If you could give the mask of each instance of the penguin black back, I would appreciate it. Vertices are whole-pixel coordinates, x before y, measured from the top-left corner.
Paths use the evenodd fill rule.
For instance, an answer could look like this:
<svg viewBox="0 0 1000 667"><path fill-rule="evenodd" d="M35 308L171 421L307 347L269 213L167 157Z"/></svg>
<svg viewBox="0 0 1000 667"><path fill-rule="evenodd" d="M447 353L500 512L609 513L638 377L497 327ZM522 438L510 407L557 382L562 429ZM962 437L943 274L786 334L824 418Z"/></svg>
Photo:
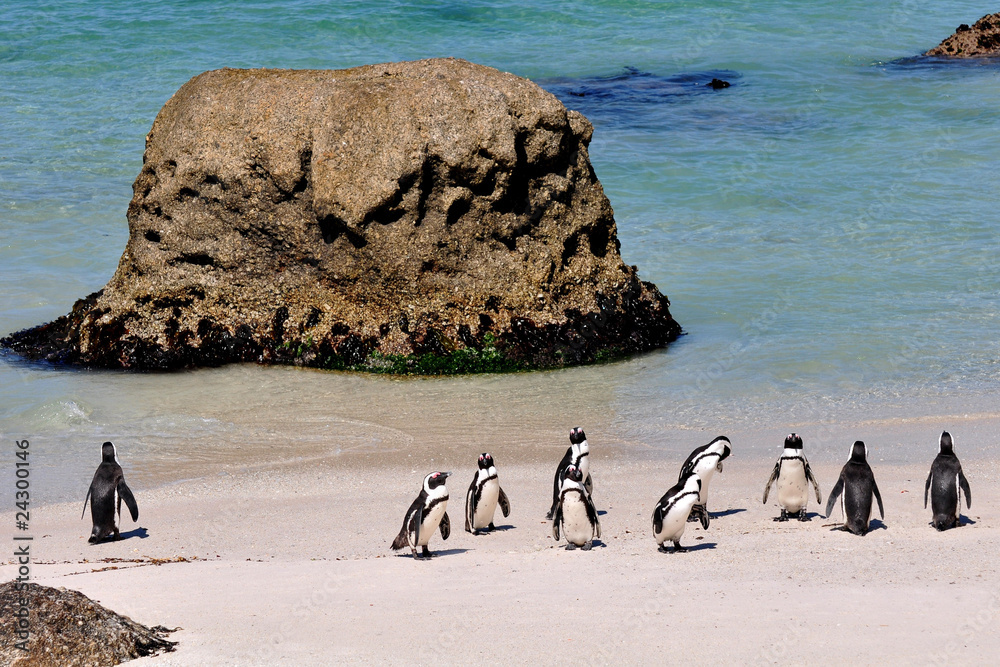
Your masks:
<svg viewBox="0 0 1000 667"><path fill-rule="evenodd" d="M575 426L570 432L570 446L567 450L557 466L553 481L553 498L551 507L546 515L546 519L552 519L559 501L562 483L565 477L566 470L571 466L579 468L584 476L584 485L589 494L593 485L589 470L589 446L583 429Z"/></svg>
<svg viewBox="0 0 1000 667"><path fill-rule="evenodd" d="M138 509L134 496L124 480L123 472L118 460L115 446L109 441L102 444L102 461L96 470L85 500L82 517L90 500L93 526L89 542L93 544L112 536L116 541L120 536L119 524L121 505L123 500L128 508L133 521L138 520Z"/></svg>
<svg viewBox="0 0 1000 667"><path fill-rule="evenodd" d="M961 492L965 493L967 507L971 509L971 489L962 469L961 464L953 449L953 439L949 432L943 431L939 441L939 452L932 464L930 472L925 484L924 507L927 507L928 494L930 494L932 510L932 525L939 531L959 526L961 499Z"/></svg>
<svg viewBox="0 0 1000 667"><path fill-rule="evenodd" d="M881 496L876 483L873 471L867 461L867 447L863 441L855 441L850 459L843 467L840 476L829 497L826 512L829 518L837 498L842 496L842 504L845 528L850 532L862 536L868 532L872 513L872 496L877 501L880 514L884 520L884 511Z"/></svg>

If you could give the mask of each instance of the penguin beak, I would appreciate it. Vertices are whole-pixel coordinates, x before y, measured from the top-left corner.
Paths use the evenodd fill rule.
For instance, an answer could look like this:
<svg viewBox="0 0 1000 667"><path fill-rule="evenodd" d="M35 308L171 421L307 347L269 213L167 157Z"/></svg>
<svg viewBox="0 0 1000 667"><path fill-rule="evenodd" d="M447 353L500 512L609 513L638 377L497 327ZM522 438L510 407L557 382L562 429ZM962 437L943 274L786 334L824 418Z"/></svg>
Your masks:
<svg viewBox="0 0 1000 667"><path fill-rule="evenodd" d="M442 472L441 471L440 476L446 479L448 477L452 475L452 472Z"/></svg>

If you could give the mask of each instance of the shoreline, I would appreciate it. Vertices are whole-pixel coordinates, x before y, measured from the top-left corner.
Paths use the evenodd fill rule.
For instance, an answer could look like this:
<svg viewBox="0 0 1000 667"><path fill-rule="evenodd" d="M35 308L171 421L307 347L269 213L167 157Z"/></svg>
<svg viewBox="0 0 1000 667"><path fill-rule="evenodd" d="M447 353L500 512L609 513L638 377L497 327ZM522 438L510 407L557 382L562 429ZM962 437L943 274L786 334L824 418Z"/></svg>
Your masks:
<svg viewBox="0 0 1000 667"><path fill-rule="evenodd" d="M780 524L773 492L767 507L760 502L764 484L781 449L744 436L710 486L709 508L715 516L708 531L690 523L681 541L690 553L658 554L648 521L654 503L674 481L681 461L602 445L591 434L595 502L601 514L603 538L592 552L567 552L553 542L544 514L550 500L552 471L565 446L530 447L519 456L487 445L470 454L438 453L436 465L415 456L393 462L369 455L276 465L136 491L141 516L137 525L125 518L122 542L88 546L89 516L81 521L79 501L37 508L34 577L38 583L76 589L143 624L185 628L173 634L178 651L135 663L153 665L390 662L540 661L553 664L657 661L666 653L700 665L723 660L761 664L830 660L925 662L934 657L983 665L999 649L1000 569L989 555L1000 549L1000 534L993 519L1000 504L1000 459L969 452L958 439L957 452L972 486L973 504L964 526L940 534L931 527L921 494L933 454L923 464L880 463L872 446L872 465L885 503L886 519L864 538L830 528L838 517ZM425 564L387 549L423 477L438 464L456 473L449 483L452 536L446 543L436 534L430 546L440 556ZM478 451L493 452L513 511L493 535L473 537L461 528L464 497ZM809 513L821 513L847 453L839 462L819 461L806 440L806 451L821 486L824 506L810 503ZM879 431L874 440L906 437L898 428ZM0 576L10 578L13 564L0 564ZM986 420L982 428L1000 427L999 420ZM184 561L153 565L152 558Z"/></svg>
<svg viewBox="0 0 1000 667"><path fill-rule="evenodd" d="M942 429L954 434L960 458L1000 458L993 425L1000 420L989 396L976 394L936 399L920 396L864 403L855 398L817 402L792 396L783 403L724 400L700 404L700 417L689 420L691 403L673 404L665 397L644 397L632 375L648 372L625 364L516 376L481 376L445 380L404 380L278 371L274 373L254 367L211 369L170 377L128 377L128 386L115 388L118 377L102 378L81 398L40 407L33 413L19 415L11 436L26 437L46 467L36 471L40 505L81 500L99 459L100 442L115 441L128 483L138 491L184 482L307 463L356 467L397 465L404 459L457 467L487 449L497 455L499 464L528 463L549 467L566 450L570 426L583 426L593 446L624 459L682 461L691 450L722 434L734 441L734 456L772 462L785 435L794 430L804 438L806 455L815 463L843 463L854 440L867 442L874 462L931 464ZM70 411L73 420L64 425L47 425L36 418L55 409ZM13 484L11 468L0 473L0 481ZM610 385L605 382L621 374L627 379Z"/></svg>

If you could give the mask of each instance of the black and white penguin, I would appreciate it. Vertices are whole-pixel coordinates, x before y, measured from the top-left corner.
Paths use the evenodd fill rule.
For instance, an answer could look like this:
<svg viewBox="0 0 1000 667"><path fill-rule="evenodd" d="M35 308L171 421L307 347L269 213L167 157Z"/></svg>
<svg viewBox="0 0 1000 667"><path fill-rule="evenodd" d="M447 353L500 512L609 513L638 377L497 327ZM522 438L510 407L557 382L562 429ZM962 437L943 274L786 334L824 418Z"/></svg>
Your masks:
<svg viewBox="0 0 1000 667"><path fill-rule="evenodd" d="M92 544L97 543L112 535L115 541L121 537L119 529L121 503L124 501L134 522L138 520L138 507L133 494L125 482L122 469L118 461L116 449L112 442L104 442L102 446L102 461L95 473L86 497L81 518L85 515L88 500L90 501L93 527L91 536L88 541Z"/></svg>
<svg viewBox="0 0 1000 667"><path fill-rule="evenodd" d="M451 472L433 472L424 477L421 492L407 510L399 533L391 544L391 549L396 550L409 546L415 559L431 558L432 554L427 546L433 533L440 527L442 539L447 540L450 534L450 520L446 512L447 503L449 496L445 483ZM418 555L416 547L422 547L422 552Z"/></svg>
<svg viewBox="0 0 1000 667"><path fill-rule="evenodd" d="M788 521L790 516L802 521L810 521L806 509L808 498L808 484L811 483L814 489L817 503L821 503L821 491L804 454L802 437L793 433L786 437L782 454L778 460L765 486L762 503L766 504L771 486L777 481L777 499L782 512L774 521Z"/></svg>
<svg viewBox="0 0 1000 667"><path fill-rule="evenodd" d="M954 453L952 436L945 430L940 436L939 453L933 461L925 486L924 507L927 507L928 492L930 491L933 518L931 523L939 532L959 525L961 500L961 492L965 493L967 507L971 509L971 489L962 469L959 459Z"/></svg>
<svg viewBox="0 0 1000 667"><path fill-rule="evenodd" d="M571 465L581 472L587 494L592 494L593 484L589 471L589 444L582 428L576 427L570 431L570 446L559 463L554 476L553 487L553 499L551 508L546 515L546 519L552 519L558 503L565 472Z"/></svg>
<svg viewBox="0 0 1000 667"><path fill-rule="evenodd" d="M505 519L510 513L510 506L508 498L499 483L497 471L492 456L488 453L484 453L479 456L478 469L467 492L465 511L465 530L475 535L479 535L482 531L490 531L496 529L493 520L498 502Z"/></svg>
<svg viewBox="0 0 1000 667"><path fill-rule="evenodd" d="M596 509L590 496L584 486L582 472L573 465L566 469L560 492L560 496L553 513L553 526L552 533L555 540L560 540L560 528L567 543L567 549L572 550L579 546L586 550L590 550L594 539L600 539L601 529Z"/></svg>
<svg viewBox="0 0 1000 667"><path fill-rule="evenodd" d="M709 524L708 512L699 504L702 481L696 473L690 472L680 481L666 492L654 509L652 517L653 534L661 552L670 552L663 544L667 541L672 541L674 546L673 553L687 551L680 544L680 539L684 532L689 517L693 512L701 521L706 530Z"/></svg>
<svg viewBox="0 0 1000 667"><path fill-rule="evenodd" d="M698 504L707 516L708 486L715 472L722 472L723 468L722 462L731 454L731 444L728 438L721 435L708 444L697 448L692 452L683 464L678 478L678 482L682 481L692 472L698 475L701 485L699 500ZM694 521L699 517L700 513L693 512L687 520Z"/></svg>
<svg viewBox="0 0 1000 667"><path fill-rule="evenodd" d="M881 517L884 520L884 513L882 501L873 472L867 461L867 447L863 441L856 441L853 446L851 457L842 469L840 476L829 497L826 512L828 518L831 513L837 498L842 496L841 504L845 528L850 532L857 535L865 535L868 531L873 511L872 504L872 495L877 501Z"/></svg>

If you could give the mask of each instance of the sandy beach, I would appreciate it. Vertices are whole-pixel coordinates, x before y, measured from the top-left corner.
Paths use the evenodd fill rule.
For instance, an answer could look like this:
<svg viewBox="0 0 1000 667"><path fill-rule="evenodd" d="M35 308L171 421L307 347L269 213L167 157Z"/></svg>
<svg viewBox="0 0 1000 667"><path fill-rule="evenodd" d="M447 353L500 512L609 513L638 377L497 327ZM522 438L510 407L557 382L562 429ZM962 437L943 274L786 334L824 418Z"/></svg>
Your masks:
<svg viewBox="0 0 1000 667"><path fill-rule="evenodd" d="M137 492L141 521L124 521L121 542L88 546L89 518L80 520L80 502L35 508L35 582L74 589L143 624L176 627L177 652L134 662L155 665L388 663L659 663L665 659L693 664L858 663L864 664L991 663L1000 648L996 510L1000 505L999 464L961 435L990 432L1000 421L983 416L958 423L935 419L864 425L887 517L863 538L833 528L840 514L824 520L821 507L811 504L812 522L775 523L776 503L761 504L763 485L778 454L783 431L730 433L735 451L711 486L709 507L715 517L707 532L691 523L682 541L689 553L659 554L651 535L649 514L655 501L674 482L680 462L628 445L602 446L600 433L588 434L593 448L594 500L601 514L603 537L591 552L567 551L552 540L544 514L550 498L551 473L565 445L559 442L519 449L516 457L491 446L513 511L494 534L474 537L462 530L462 509L476 454L475 446L445 446L430 464L419 446L405 461L366 453L287 464L259 464ZM448 542L436 536L429 546L439 557L425 563L387 549L425 473L435 469L451 470L449 511L454 529ZM939 533L929 526L930 510L923 510L923 486L933 454L933 440L944 427L953 430L974 502L961 528ZM879 463L876 443L904 443L931 439L926 465ZM830 463L817 451L813 466L825 500L843 463ZM841 424L829 431L846 452L854 425ZM14 567L7 560L0 577L11 578ZM715 434L686 434L694 444Z"/></svg>

